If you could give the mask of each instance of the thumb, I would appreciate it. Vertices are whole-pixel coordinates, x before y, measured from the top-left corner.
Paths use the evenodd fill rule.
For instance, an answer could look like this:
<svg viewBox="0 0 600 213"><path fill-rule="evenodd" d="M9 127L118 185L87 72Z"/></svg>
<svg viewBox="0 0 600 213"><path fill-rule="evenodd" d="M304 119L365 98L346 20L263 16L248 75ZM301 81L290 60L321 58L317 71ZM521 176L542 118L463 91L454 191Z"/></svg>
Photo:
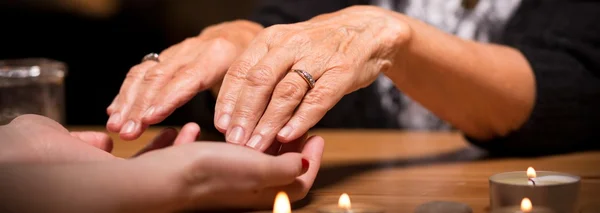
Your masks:
<svg viewBox="0 0 600 213"><path fill-rule="evenodd" d="M262 186L267 187L280 186L287 185L293 183L296 179L298 177L305 173L308 169L308 161L304 159L302 153L294 153L290 152L275 157L273 156L267 156L267 163L264 164L262 171L258 170L261 174Z"/></svg>
<svg viewBox="0 0 600 213"><path fill-rule="evenodd" d="M99 132L86 131L80 132L75 131L70 133L71 135L72 136L77 138L99 149L103 150L107 152L111 152L113 147L113 142L112 140L107 134Z"/></svg>

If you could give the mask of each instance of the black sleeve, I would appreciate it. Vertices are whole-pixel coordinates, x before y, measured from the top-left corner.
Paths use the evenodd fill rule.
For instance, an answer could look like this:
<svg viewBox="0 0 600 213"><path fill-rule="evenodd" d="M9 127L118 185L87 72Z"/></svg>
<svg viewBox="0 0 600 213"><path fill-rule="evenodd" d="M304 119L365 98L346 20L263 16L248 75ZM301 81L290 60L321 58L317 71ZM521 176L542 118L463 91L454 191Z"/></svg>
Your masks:
<svg viewBox="0 0 600 213"><path fill-rule="evenodd" d="M305 21L313 17L321 14L334 12L349 6L359 4L368 4L368 0L261 0L250 20L254 21L261 24L265 27L277 24L285 24Z"/></svg>
<svg viewBox="0 0 600 213"><path fill-rule="evenodd" d="M528 61L534 72L536 83L536 97L534 109L528 121L518 130L504 137L483 142L470 139L471 142L496 154L509 155L538 155L560 153L590 149L599 148L600 144L596 134L600 129L597 125L600 120L600 1L532 0L524 0L507 27L501 43L517 48L521 51Z"/></svg>

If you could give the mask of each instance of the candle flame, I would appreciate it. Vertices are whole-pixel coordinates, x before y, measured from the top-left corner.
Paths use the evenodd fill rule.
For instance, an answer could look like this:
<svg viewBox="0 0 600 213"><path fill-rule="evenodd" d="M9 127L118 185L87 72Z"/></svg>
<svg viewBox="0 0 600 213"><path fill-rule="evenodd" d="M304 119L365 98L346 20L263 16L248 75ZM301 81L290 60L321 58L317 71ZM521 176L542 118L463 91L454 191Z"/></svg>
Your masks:
<svg viewBox="0 0 600 213"><path fill-rule="evenodd" d="M536 172L533 167L529 167L527 170L527 177L530 178L536 178Z"/></svg>
<svg viewBox="0 0 600 213"><path fill-rule="evenodd" d="M531 212L532 208L533 208L530 199L526 198L524 198L521 203L521 211L523 212L527 212L525 213Z"/></svg>
<svg viewBox="0 0 600 213"><path fill-rule="evenodd" d="M338 207L344 209L348 210L351 209L351 202L348 194L347 193L343 193L340 197L338 203Z"/></svg>
<svg viewBox="0 0 600 213"><path fill-rule="evenodd" d="M286 193L284 192L279 192L276 196L273 209L273 213L291 213L291 208L289 199Z"/></svg>

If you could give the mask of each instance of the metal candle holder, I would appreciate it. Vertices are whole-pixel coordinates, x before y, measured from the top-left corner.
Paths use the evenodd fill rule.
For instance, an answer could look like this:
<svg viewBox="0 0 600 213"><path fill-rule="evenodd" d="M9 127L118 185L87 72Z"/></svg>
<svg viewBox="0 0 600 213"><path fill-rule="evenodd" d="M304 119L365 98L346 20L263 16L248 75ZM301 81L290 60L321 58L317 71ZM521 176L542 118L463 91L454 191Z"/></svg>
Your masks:
<svg viewBox="0 0 600 213"><path fill-rule="evenodd" d="M492 210L513 206L518 206L524 197L529 198L533 204L534 208L536 206L548 208L557 213L572 213L576 212L578 197L580 186L580 177L564 173L545 171L538 171L534 186L532 182L527 176L526 172L521 171L519 172L507 172L494 175L489 178L490 194L490 204Z"/></svg>

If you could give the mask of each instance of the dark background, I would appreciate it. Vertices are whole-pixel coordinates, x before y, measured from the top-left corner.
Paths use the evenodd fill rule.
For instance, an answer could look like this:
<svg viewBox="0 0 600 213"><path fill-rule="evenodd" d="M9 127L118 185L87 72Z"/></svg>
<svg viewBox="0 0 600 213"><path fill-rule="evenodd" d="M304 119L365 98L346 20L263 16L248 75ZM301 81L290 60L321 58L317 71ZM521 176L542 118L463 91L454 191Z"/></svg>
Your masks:
<svg viewBox="0 0 600 213"><path fill-rule="evenodd" d="M129 68L138 63L145 54L152 52L158 52L188 37L196 35L206 26L224 21L248 17L254 8L255 0L220 0L216 1L204 0L10 0L0 2L0 59L39 57L49 58L65 62L68 66L68 74L65 80L66 96L66 111L67 125L104 125L108 118L105 110L115 96ZM178 125L188 121L190 116L185 116L191 107L186 105L178 110L162 124L169 125Z"/></svg>

